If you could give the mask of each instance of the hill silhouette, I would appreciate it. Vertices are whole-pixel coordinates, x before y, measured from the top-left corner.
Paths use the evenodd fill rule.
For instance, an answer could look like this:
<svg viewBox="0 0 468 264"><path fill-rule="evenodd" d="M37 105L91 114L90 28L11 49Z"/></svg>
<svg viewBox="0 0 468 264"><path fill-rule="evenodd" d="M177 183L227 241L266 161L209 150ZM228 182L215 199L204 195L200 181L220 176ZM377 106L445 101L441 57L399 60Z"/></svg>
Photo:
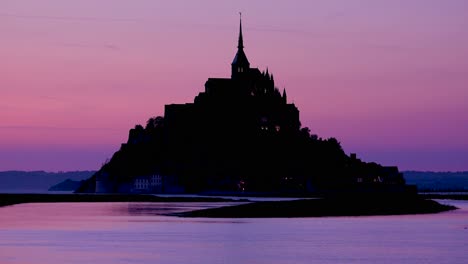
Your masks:
<svg viewBox="0 0 468 264"><path fill-rule="evenodd" d="M0 171L0 193L30 193L47 192L51 186L68 179L79 181L90 178L96 171L80 171L58 172L32 171Z"/></svg>

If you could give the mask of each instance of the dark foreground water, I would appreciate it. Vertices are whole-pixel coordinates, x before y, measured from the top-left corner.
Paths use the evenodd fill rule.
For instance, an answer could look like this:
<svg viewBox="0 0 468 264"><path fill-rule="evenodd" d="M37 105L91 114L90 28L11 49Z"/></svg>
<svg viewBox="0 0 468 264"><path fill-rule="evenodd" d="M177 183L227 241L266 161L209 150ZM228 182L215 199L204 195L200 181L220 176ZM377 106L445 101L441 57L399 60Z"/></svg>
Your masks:
<svg viewBox="0 0 468 264"><path fill-rule="evenodd" d="M427 215L356 217L258 219L192 219L162 216L161 213L176 212L198 208L205 208L221 205L210 203L68 203L46 204L23 204L0 208L0 264L19 263L95 263L99 264L112 263L263 263L267 264L286 263L468 263L468 201L444 201L462 208L456 211Z"/></svg>

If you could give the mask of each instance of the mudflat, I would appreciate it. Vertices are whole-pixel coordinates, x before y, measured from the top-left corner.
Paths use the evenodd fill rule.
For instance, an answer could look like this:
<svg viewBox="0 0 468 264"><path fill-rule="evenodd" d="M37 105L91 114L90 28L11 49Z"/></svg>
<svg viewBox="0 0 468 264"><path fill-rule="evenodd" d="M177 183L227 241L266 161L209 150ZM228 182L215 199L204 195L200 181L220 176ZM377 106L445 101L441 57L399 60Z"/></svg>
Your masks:
<svg viewBox="0 0 468 264"><path fill-rule="evenodd" d="M429 200L418 197L407 198L383 197L369 197L347 198L344 197L340 198L307 199L288 201L258 202L233 206L229 206L192 211L173 214L182 217L202 217L225 218L261 218L284 217L314 217L337 216L359 216L382 215L422 214L437 213L457 209L456 207L448 205L444 205L432 200Z"/></svg>

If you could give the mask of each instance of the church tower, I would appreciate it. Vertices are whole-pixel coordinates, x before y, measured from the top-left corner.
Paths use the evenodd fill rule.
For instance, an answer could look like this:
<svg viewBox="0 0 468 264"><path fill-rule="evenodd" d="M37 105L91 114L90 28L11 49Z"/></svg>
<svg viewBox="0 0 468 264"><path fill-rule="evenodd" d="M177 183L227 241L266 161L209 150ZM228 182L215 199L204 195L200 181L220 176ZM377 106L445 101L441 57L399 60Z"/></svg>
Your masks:
<svg viewBox="0 0 468 264"><path fill-rule="evenodd" d="M231 65L232 67L232 71L231 78L234 79L238 79L248 74L250 68L250 64L244 52L243 48L244 48L243 44L242 27L242 21L240 16L240 26L238 44L238 49L234 59Z"/></svg>

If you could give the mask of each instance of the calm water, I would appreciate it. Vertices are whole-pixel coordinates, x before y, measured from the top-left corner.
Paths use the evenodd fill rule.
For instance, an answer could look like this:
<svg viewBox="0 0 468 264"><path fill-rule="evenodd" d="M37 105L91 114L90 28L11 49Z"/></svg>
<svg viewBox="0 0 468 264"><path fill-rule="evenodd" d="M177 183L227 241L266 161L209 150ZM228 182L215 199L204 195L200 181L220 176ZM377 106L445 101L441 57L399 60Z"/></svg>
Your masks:
<svg viewBox="0 0 468 264"><path fill-rule="evenodd" d="M468 201L448 201L463 209L440 214L408 216L346 217L271 219L188 219L164 216L159 214L216 206L221 204L205 203L86 203L24 204L0 208L0 264L21 263L197 263L203 264L212 263L367 263L468 263Z"/></svg>

